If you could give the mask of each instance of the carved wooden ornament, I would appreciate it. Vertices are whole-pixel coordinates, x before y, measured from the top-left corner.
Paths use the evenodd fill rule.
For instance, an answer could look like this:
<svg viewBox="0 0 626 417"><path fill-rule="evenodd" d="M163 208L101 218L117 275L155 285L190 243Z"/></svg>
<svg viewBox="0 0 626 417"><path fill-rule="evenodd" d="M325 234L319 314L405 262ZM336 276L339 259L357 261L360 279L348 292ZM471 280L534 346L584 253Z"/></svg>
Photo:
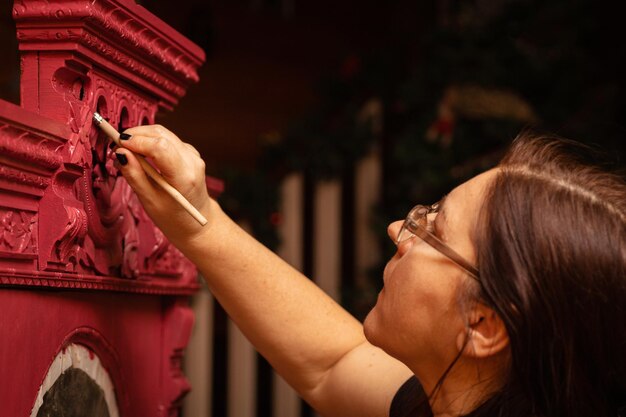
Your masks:
<svg viewBox="0 0 626 417"><path fill-rule="evenodd" d="M154 123L157 111L172 110L191 84L198 80L197 69L205 60L202 50L132 0L15 0L13 11L21 55L21 106L0 100L0 303L1 307L0 334L4 341L0 346L1 416L30 416L41 385L55 359L71 344L81 345L97 356L111 377L121 416L175 416L179 399L190 389L180 370L180 363L194 320L185 298L198 288L196 268L174 248L148 218L129 186L113 165L107 138L92 124L91 116L96 110L119 130L136 125ZM14 354L30 357L20 370L13 366ZM208 179L215 195L222 187L220 180Z"/></svg>

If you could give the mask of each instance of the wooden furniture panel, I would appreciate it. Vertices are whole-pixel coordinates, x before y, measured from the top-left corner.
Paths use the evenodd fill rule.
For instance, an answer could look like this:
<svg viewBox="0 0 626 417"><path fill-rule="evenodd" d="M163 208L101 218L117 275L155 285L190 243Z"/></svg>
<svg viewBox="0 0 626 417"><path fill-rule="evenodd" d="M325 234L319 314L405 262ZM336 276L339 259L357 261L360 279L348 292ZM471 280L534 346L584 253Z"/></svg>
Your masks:
<svg viewBox="0 0 626 417"><path fill-rule="evenodd" d="M205 59L202 50L132 0L59 0L55 1L15 0L13 11L21 57L21 106L0 100L0 339L0 416L37 416L41 407L62 404L63 389L44 393L57 381L68 380L73 369L94 381L101 372L113 386L95 388L93 397L106 390L116 405L107 405L109 416L177 416L181 398L190 388L181 370L181 362L194 320L187 298L198 289L196 268L173 247L145 214L133 192L113 164L108 140L95 128L90 118L96 110L119 130L133 125L154 123L157 112L173 109L191 84L198 81L197 69ZM211 177L206 181L214 194L221 192L222 182ZM74 396L65 407L82 407Z"/></svg>

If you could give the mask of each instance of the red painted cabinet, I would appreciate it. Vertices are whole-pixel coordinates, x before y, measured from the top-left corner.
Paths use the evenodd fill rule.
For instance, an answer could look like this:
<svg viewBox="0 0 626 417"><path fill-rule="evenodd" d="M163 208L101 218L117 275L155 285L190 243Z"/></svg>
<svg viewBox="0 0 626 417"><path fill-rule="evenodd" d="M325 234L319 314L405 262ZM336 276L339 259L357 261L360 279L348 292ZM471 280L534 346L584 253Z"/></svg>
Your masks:
<svg viewBox="0 0 626 417"><path fill-rule="evenodd" d="M157 111L173 109L188 87L198 79L196 70L205 58L202 50L132 0L16 0L13 9L21 58L21 106L0 101L0 417L45 416L56 408L81 415L137 417L177 416L180 399L190 388L181 371L181 362L194 320L187 299L198 287L195 268L164 237L144 213L135 195L114 167L107 139L92 125L91 116L97 110L118 129L154 122Z"/></svg>

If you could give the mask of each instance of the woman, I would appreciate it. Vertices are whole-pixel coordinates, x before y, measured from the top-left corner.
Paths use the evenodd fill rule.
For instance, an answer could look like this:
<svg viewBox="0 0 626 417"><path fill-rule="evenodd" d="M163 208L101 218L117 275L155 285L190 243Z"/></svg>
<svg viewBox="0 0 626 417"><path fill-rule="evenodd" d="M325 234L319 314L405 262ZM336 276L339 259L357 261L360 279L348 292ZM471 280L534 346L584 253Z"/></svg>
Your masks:
<svg viewBox="0 0 626 417"><path fill-rule="evenodd" d="M307 279L249 236L224 214L216 202L208 197L204 183L204 164L197 151L161 126L142 126L126 130L125 148L116 149L120 169L139 197L148 214L178 248L198 266L212 292L247 337L285 379L323 416L618 416L626 404L626 186L621 179L587 165L565 151L565 141L525 136L518 138L500 165L457 187L435 206L416 206L404 221L393 222L388 229L389 238L397 244L397 251L384 270L384 288L363 326ZM210 221L202 228L143 173L133 153L150 156L169 182L185 195Z"/></svg>

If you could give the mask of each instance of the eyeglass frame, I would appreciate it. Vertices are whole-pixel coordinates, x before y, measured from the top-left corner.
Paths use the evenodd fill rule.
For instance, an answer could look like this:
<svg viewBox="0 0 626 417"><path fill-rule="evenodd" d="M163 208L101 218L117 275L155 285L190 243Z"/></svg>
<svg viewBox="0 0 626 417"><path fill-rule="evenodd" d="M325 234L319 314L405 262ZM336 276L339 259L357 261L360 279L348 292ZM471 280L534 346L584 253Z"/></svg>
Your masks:
<svg viewBox="0 0 626 417"><path fill-rule="evenodd" d="M410 210L399 231L395 241L396 246L410 238L401 240L402 234L406 231L414 237L418 237L436 250L444 255L465 271L474 279L479 281L479 270L468 261L440 239L425 228L424 225L428 223L427 215L439 212L439 202L429 206L423 205L417 205Z"/></svg>

